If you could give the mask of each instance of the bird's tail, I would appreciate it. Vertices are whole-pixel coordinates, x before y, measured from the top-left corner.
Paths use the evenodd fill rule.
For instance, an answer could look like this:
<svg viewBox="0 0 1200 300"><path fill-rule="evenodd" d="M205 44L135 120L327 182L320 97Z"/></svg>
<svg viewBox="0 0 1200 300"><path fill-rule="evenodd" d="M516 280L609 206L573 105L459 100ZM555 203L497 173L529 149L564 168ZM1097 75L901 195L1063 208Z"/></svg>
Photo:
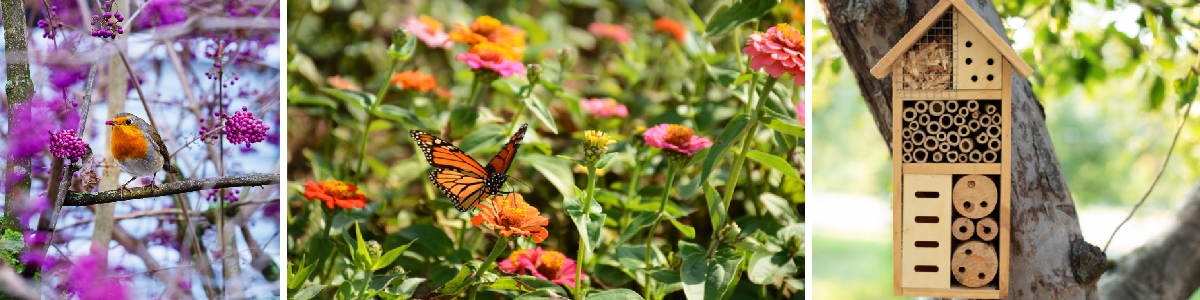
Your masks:
<svg viewBox="0 0 1200 300"><path fill-rule="evenodd" d="M162 169L168 173L175 174L179 173L179 171L176 167L172 166L169 162L165 162Z"/></svg>

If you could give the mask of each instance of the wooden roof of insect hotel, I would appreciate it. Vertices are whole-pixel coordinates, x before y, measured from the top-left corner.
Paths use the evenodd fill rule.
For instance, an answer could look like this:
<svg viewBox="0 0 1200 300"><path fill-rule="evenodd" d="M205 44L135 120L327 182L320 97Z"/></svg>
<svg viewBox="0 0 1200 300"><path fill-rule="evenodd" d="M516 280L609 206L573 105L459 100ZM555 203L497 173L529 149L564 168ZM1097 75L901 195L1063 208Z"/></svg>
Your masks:
<svg viewBox="0 0 1200 300"><path fill-rule="evenodd" d="M882 78L891 74L893 64L907 52L926 34L928 30L936 24L939 18L951 8L955 8L970 25L974 27L985 39L992 46L1006 59L1010 62L1014 71L1023 78L1030 76L1034 70L1009 46L1004 38L999 35L970 7L962 0L942 0L936 5L871 69L871 74L877 78Z"/></svg>

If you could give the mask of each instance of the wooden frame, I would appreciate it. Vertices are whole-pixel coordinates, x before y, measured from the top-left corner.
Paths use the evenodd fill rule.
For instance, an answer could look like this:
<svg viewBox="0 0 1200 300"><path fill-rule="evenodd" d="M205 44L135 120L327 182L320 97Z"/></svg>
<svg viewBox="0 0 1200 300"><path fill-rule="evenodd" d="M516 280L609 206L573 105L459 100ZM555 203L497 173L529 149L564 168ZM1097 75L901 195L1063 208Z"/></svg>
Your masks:
<svg viewBox="0 0 1200 300"><path fill-rule="evenodd" d="M892 75L893 98L892 103L893 207L893 295L957 298L977 298L992 299L1007 298L1009 290L1011 231L1012 93L1014 76L1028 77L1033 71L1000 36L961 0L942 0L880 60L871 72L877 79ZM911 111L915 101L931 107L938 101L967 101L988 102L997 112L995 124L999 126L998 143L994 126L989 126L989 150L999 148L992 157L995 162L927 162L905 161L913 149L908 130L919 131L913 119L905 119L905 109ZM995 245L996 252L995 279L977 287L970 287L960 284L946 271L931 266L943 266L952 259L950 253L935 245L962 244L972 237L968 236L957 242L950 235L949 226L954 208L944 208L951 197L947 190L955 176L962 178L966 175L983 175L995 182L997 204L986 218L996 218L999 224L999 236L987 242ZM903 93L897 80L911 80L898 62L917 44L949 9L956 17L954 31L956 72L952 90ZM966 63L969 57L1000 60L991 64ZM986 81L962 82L978 74L997 75ZM966 41L987 41L971 46L967 51ZM917 106L918 115L929 114ZM925 221L913 221L914 216L922 216ZM921 241L925 246L913 246L915 241ZM917 191L926 191L923 196L916 196ZM915 267L922 267L925 271L914 271ZM902 97L915 94L921 97ZM942 102L941 107L951 106ZM976 180L969 180L973 187ZM972 279L961 278L967 283Z"/></svg>

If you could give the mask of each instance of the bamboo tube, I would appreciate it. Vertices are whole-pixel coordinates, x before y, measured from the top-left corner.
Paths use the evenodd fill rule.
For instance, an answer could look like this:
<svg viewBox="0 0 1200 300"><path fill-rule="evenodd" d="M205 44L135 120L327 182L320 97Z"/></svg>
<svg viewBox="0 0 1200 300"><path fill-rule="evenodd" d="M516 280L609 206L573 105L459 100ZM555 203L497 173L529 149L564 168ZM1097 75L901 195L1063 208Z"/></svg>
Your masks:
<svg viewBox="0 0 1200 300"><path fill-rule="evenodd" d="M994 218L990 217L986 217L978 221L976 225L976 230L980 238L985 241L990 241L994 239L997 235L999 231L998 225Z"/></svg>
<svg viewBox="0 0 1200 300"><path fill-rule="evenodd" d="M966 125L967 121L967 119L965 115L956 115L953 120L953 124L957 126L962 126Z"/></svg>
<svg viewBox="0 0 1200 300"><path fill-rule="evenodd" d="M996 106L990 104L983 106L985 107L984 112L989 115L991 115L996 114L998 110Z"/></svg>
<svg viewBox="0 0 1200 300"><path fill-rule="evenodd" d="M1000 125L1001 123L1001 119L1000 114L996 114L992 115L992 119L993 117L992 123L996 125Z"/></svg>
<svg viewBox="0 0 1200 300"><path fill-rule="evenodd" d="M966 287L973 288L981 287L993 281L999 269L998 257L994 247L988 244L978 241L970 241L958 246L953 252L951 259L951 272L956 281Z"/></svg>
<svg viewBox="0 0 1200 300"><path fill-rule="evenodd" d="M982 117L978 119L978 121L982 127L987 127L992 125L991 120L993 119L988 115L983 115Z"/></svg>
<svg viewBox="0 0 1200 300"><path fill-rule="evenodd" d="M926 133L932 135L941 132L942 128L940 124L937 122L931 122L926 125Z"/></svg>
<svg viewBox="0 0 1200 300"><path fill-rule="evenodd" d="M928 151L932 152L937 150L939 142L938 142L934 136L927 136L925 140L922 145Z"/></svg>
<svg viewBox="0 0 1200 300"><path fill-rule="evenodd" d="M987 145L988 149L994 151L998 152L1000 151L1001 143L998 139L990 139Z"/></svg>
<svg viewBox="0 0 1200 300"><path fill-rule="evenodd" d="M907 124L907 128L910 129L914 131L918 130L920 126L919 122L914 121L912 122L906 122Z"/></svg>
<svg viewBox="0 0 1200 300"><path fill-rule="evenodd" d="M902 138L903 140L907 140L910 139L912 134L913 130L906 128L902 130Z"/></svg>
<svg viewBox="0 0 1200 300"><path fill-rule="evenodd" d="M913 160L917 163L925 163L928 158L928 153L925 149L921 149L919 148L914 150L912 154Z"/></svg>
<svg viewBox="0 0 1200 300"><path fill-rule="evenodd" d="M914 145L911 141L905 140L902 144L904 154L905 153L910 153L914 149Z"/></svg>
<svg viewBox="0 0 1200 300"><path fill-rule="evenodd" d="M918 116L918 122L921 126L925 126L931 122L931 116L927 114L922 114Z"/></svg>
<svg viewBox="0 0 1200 300"><path fill-rule="evenodd" d="M979 122L976 120L971 120L968 122L968 126L970 130L970 131L974 132L978 131L980 127L981 127Z"/></svg>
<svg viewBox="0 0 1200 300"><path fill-rule="evenodd" d="M952 114L956 113L959 109L959 102L955 100L948 100L950 101L946 101L946 113L951 114Z"/></svg>
<svg viewBox="0 0 1200 300"><path fill-rule="evenodd" d="M947 139L948 134L947 133L943 131L940 131L936 133L935 136L939 142L945 142Z"/></svg>
<svg viewBox="0 0 1200 300"><path fill-rule="evenodd" d="M982 154L983 153L978 150L972 150L969 154L969 161L973 163L977 163L981 161L982 159Z"/></svg>
<svg viewBox="0 0 1200 300"><path fill-rule="evenodd" d="M986 134L990 136L993 139L998 139L1000 136L1001 132L1001 128L998 124L994 124L990 126L988 126L985 130Z"/></svg>
<svg viewBox="0 0 1200 300"><path fill-rule="evenodd" d="M983 147L986 147L987 143L990 138L985 134L978 134L975 139L976 143L980 144L982 148Z"/></svg>
<svg viewBox="0 0 1200 300"><path fill-rule="evenodd" d="M928 101L917 101L914 105L915 110L919 113L923 114L927 112L928 110Z"/></svg>
<svg viewBox="0 0 1200 300"><path fill-rule="evenodd" d="M967 117L971 114L970 110L965 107L960 107L957 114L959 116Z"/></svg>
<svg viewBox="0 0 1200 300"><path fill-rule="evenodd" d="M929 113L933 116L940 116L944 114L946 109L945 108L945 101L930 101L928 109Z"/></svg>
<svg viewBox="0 0 1200 300"><path fill-rule="evenodd" d="M917 113L915 109L911 107L903 109L903 120L907 122L910 122L915 120L917 116Z"/></svg>
<svg viewBox="0 0 1200 300"><path fill-rule="evenodd" d="M959 155L959 163L965 163L969 162L968 154L967 153L963 153Z"/></svg>
<svg viewBox="0 0 1200 300"><path fill-rule="evenodd" d="M971 132L969 128L966 124L962 124L958 126L957 127L957 131L961 138L967 139Z"/></svg>
<svg viewBox="0 0 1200 300"><path fill-rule="evenodd" d="M946 152L946 158L947 162L952 163L958 162L959 160L959 153L955 151L948 151L950 152Z"/></svg>
<svg viewBox="0 0 1200 300"><path fill-rule="evenodd" d="M951 150L952 146L949 144L945 142L941 142L938 146L938 150L941 152L947 152Z"/></svg>
<svg viewBox="0 0 1200 300"><path fill-rule="evenodd" d="M966 107L969 111L973 112L978 111L979 107L979 104L977 100L969 100L967 103Z"/></svg>
<svg viewBox="0 0 1200 300"><path fill-rule="evenodd" d="M904 153L903 156L903 162L908 163L914 162L913 161L912 154L910 153Z"/></svg>
<svg viewBox="0 0 1200 300"><path fill-rule="evenodd" d="M964 241L970 239L974 234L976 227L974 223L971 219L963 217L958 217L952 224L952 233L956 240Z"/></svg>
<svg viewBox="0 0 1200 300"><path fill-rule="evenodd" d="M943 157L943 153L939 152L935 152L931 155L932 157L932 162L938 163L936 162L942 162Z"/></svg>
<svg viewBox="0 0 1200 300"><path fill-rule="evenodd" d="M988 150L983 153L983 162L988 163L996 163L999 157L996 151L992 150Z"/></svg>
<svg viewBox="0 0 1200 300"><path fill-rule="evenodd" d="M954 117L949 114L944 114L938 118L938 122L941 127L944 128L948 128L953 125L954 125L953 121Z"/></svg>
<svg viewBox="0 0 1200 300"><path fill-rule="evenodd" d="M980 118L982 114L980 111L976 110L977 111L972 111L969 118L976 119Z"/></svg>
<svg viewBox="0 0 1200 300"><path fill-rule="evenodd" d="M950 131L947 135L945 141L945 142L951 146L958 147L962 139L958 132L952 131Z"/></svg>
<svg viewBox="0 0 1200 300"><path fill-rule="evenodd" d="M915 144L919 145L923 143L925 139L926 135L924 131L918 129L913 131L912 135L910 140Z"/></svg>
<svg viewBox="0 0 1200 300"><path fill-rule="evenodd" d="M965 155L972 150L973 150L973 143L971 139L967 138L963 138L959 144L958 146L960 151L961 152Z"/></svg>

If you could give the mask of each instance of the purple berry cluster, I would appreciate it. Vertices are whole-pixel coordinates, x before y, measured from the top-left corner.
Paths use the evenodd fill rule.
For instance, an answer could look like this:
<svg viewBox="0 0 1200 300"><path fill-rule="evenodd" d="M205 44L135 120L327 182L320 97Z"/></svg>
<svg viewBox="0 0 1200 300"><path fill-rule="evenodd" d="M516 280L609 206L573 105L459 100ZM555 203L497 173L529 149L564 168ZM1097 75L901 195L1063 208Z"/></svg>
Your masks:
<svg viewBox="0 0 1200 300"><path fill-rule="evenodd" d="M93 15L91 24L98 27L98 29L91 32L91 35L96 37L113 39L119 34L124 34L124 28L117 23L124 22L124 17L118 12L114 12L115 7L112 1L105 1L102 6L103 15Z"/></svg>
<svg viewBox="0 0 1200 300"><path fill-rule="evenodd" d="M59 21L57 11L57 6L51 6L48 16L47 20L38 20L37 25L40 28L44 29L43 38L52 38L56 35L57 31L63 27L63 23Z"/></svg>
<svg viewBox="0 0 1200 300"><path fill-rule="evenodd" d="M223 199L225 199L232 203L232 202L236 202L241 198L236 195L240 195L240 190L231 189L225 194L227 195L221 196L219 191L220 190L214 189L209 192L206 198L207 201L217 201Z"/></svg>
<svg viewBox="0 0 1200 300"><path fill-rule="evenodd" d="M225 113L225 132L228 142L235 144L245 144L248 149L252 144L263 141L266 137L266 133L270 128L263 124L263 120L254 118L251 112L248 112L248 108L243 106L241 111L235 113L231 118Z"/></svg>
<svg viewBox="0 0 1200 300"><path fill-rule="evenodd" d="M205 118L199 118L200 127L199 134L203 142L211 144L215 144L219 137L215 133L213 128L210 128ZM219 123L219 118L214 122ZM213 115L219 114L218 112Z"/></svg>
<svg viewBox="0 0 1200 300"><path fill-rule="evenodd" d="M51 133L50 150L55 157L62 158L66 158L72 160L82 158L85 154L89 145L76 135L75 129L68 129L62 130L56 133Z"/></svg>

